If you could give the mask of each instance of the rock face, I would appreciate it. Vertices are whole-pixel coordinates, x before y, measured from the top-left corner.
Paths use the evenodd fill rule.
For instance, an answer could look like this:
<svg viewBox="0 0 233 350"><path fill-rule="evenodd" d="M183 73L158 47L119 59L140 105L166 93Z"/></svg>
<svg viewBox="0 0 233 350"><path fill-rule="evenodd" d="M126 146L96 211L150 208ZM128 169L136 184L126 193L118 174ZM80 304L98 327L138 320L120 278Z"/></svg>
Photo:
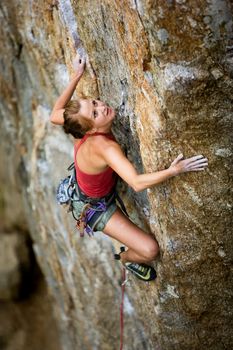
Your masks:
<svg viewBox="0 0 233 350"><path fill-rule="evenodd" d="M3 294L1 289L0 314L0 346L1 350L42 350L61 350L59 343L58 330L54 321L51 296L48 295L47 287L44 278L35 262L30 248L31 258L31 266L30 273L27 274L27 279L23 285L23 291L19 292L14 283L11 289L9 283L13 276L8 273L8 279L4 278L8 283L8 298L2 298ZM30 250L23 245L22 232L17 234L16 233L4 234L3 242L8 241L8 248L1 257L1 270L5 267L5 272L7 265L6 257L8 252L10 252L8 262L12 260L12 247L16 242L23 251ZM0 276L1 283L4 276L1 271ZM14 274L13 279L15 281L15 275L18 276L18 271ZM9 300L9 295L14 298L14 300ZM17 294L12 292L16 290ZM2 257L5 257L4 262ZM29 242L26 243L30 246Z"/></svg>
<svg viewBox="0 0 233 350"><path fill-rule="evenodd" d="M87 71L77 90L88 96L100 97L119 111L114 131L139 171L151 172L165 168L181 151L186 157L201 153L209 158L209 169L203 173L188 174L173 179L142 194L135 194L125 189L125 198L132 218L154 232L162 251L156 265L158 273L157 282L146 285L132 278L127 288L125 318L125 349L155 349L169 350L204 349L219 350L232 348L232 271L233 249L231 235L232 199L231 192L231 163L233 63L232 4L231 0L173 1L111 1L70 0L4 1L0 4L1 27L0 36L3 46L0 64L1 118L1 219L11 225L23 223L25 217L34 243L34 250L55 301L55 308L60 324L61 341L65 350L82 349L118 349L119 343L120 268L112 261L112 243L100 233L94 238L79 239L73 220L54 202L56 186L72 159L72 142L58 127L50 125L48 120L53 103L68 81L71 63L77 48L88 55Z"/></svg>
<svg viewBox="0 0 233 350"><path fill-rule="evenodd" d="M31 266L30 257L30 252L27 247L25 236L21 234L15 233L8 234L0 233L0 296L0 301L5 301L17 299L21 298L21 295L25 284L26 285L30 283L27 279L30 275Z"/></svg>

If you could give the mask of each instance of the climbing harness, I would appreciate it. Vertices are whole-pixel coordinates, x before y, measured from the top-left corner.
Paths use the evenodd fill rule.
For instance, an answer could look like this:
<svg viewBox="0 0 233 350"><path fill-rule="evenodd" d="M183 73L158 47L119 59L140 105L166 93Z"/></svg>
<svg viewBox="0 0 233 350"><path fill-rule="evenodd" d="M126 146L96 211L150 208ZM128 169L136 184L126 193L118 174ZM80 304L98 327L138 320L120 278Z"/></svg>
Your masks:
<svg viewBox="0 0 233 350"><path fill-rule="evenodd" d="M76 226L80 232L80 236L83 237L86 232L89 236L93 234L93 230L101 218L102 213L106 211L109 205L114 201L115 195L113 192L104 197L98 198L97 199L86 196L81 190L76 180L76 175L74 161L67 169L68 171L72 171L72 174L61 180L58 186L57 191L56 197L59 204L64 205L68 205L68 210L66 211L72 213L73 217L76 221ZM81 202L85 203L79 216L80 217L76 217L75 212L74 202Z"/></svg>
<svg viewBox="0 0 233 350"><path fill-rule="evenodd" d="M93 231L96 226L101 219L103 214L114 201L116 196L114 191L107 195L103 197L95 199L87 196L82 192L76 181L75 187L76 189L76 194L79 200L85 204L79 217L80 218L76 218L77 224L76 224L81 236L83 236L85 231L90 237L91 233L93 236Z"/></svg>
<svg viewBox="0 0 233 350"><path fill-rule="evenodd" d="M68 171L72 171L72 174L61 180L58 186L57 191L56 197L59 204L64 205L68 205L68 212L71 211L73 216L76 221L76 226L80 233L81 238L86 233L90 236L94 234L93 230L101 219L102 215L115 200L118 202L123 212L128 216L126 209L123 202L115 189L110 193L100 198L93 198L89 197L83 193L78 184L76 180L76 175L74 161L67 169ZM85 204L79 217L76 217L75 213L74 202L81 202L85 203Z"/></svg>

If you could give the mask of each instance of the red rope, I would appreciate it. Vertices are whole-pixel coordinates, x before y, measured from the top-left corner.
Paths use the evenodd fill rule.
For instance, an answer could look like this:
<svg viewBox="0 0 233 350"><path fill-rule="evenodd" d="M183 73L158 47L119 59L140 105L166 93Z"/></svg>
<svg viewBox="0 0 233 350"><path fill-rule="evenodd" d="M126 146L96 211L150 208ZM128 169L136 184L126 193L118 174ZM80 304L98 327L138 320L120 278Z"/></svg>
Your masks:
<svg viewBox="0 0 233 350"><path fill-rule="evenodd" d="M121 294L121 299L120 316L120 350L123 350L123 345L124 321L124 297L125 287L126 271L124 267L122 269L122 277Z"/></svg>

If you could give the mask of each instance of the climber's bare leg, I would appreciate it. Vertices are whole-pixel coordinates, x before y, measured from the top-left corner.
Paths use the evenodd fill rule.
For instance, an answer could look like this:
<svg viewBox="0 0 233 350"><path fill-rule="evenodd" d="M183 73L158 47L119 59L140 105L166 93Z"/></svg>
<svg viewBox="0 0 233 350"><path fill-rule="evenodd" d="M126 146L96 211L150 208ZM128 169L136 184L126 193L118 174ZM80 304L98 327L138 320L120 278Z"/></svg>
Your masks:
<svg viewBox="0 0 233 350"><path fill-rule="evenodd" d="M147 263L153 261L157 256L159 251L159 247L157 242L154 237L147 233L146 233L129 220L118 208L116 212L115 212L107 223L104 229L104 233L126 245L129 249L125 252L121 253L121 259L123 263L127 261L134 262L143 263Z"/></svg>

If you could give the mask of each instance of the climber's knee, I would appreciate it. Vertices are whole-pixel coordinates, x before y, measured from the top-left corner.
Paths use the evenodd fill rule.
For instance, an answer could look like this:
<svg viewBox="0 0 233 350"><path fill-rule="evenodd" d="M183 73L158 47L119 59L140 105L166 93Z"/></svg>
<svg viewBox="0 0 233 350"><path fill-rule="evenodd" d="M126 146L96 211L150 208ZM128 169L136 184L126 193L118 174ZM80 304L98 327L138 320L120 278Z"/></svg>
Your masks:
<svg viewBox="0 0 233 350"><path fill-rule="evenodd" d="M159 248L158 244L156 240L151 240L151 242L144 247L143 255L146 260L149 261L154 261L157 256L159 252Z"/></svg>

